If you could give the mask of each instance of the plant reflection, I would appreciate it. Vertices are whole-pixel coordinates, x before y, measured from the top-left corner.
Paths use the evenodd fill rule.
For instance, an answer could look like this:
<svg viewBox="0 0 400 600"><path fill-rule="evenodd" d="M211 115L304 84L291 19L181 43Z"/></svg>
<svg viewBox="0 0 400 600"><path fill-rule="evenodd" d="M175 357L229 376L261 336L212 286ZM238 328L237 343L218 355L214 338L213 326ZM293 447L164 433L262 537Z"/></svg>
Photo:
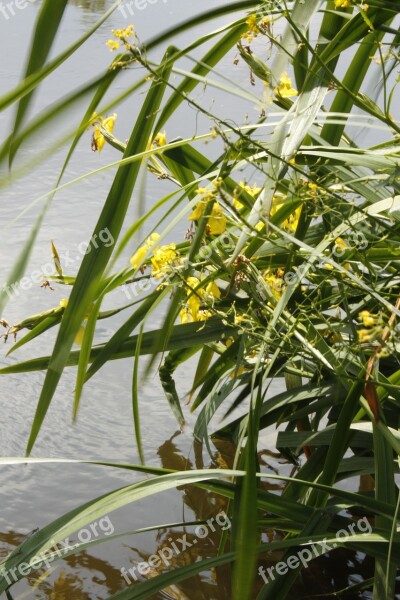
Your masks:
<svg viewBox="0 0 400 600"><path fill-rule="evenodd" d="M74 5L87 11L96 13L105 12L110 5L110 0L69 0L69 4Z"/></svg>
<svg viewBox="0 0 400 600"><path fill-rule="evenodd" d="M120 564L117 568L108 562L85 551L69 556L54 564L54 568L46 573L42 570L34 572L26 577L27 590L18 593L18 600L38 597L53 600L87 600L107 598L130 585L134 586L147 578L155 577L165 571L179 568L217 554L221 539L222 527L208 528L206 537L195 536L195 525L189 525L184 527L162 528L155 533L154 542L150 542L151 552L145 551L139 546L123 543L130 553L130 565L126 564L126 579L121 575ZM314 560L301 572L287 599L292 600L305 600L317 596L319 600L329 600L341 591L345 600L361 600L371 597L361 589L366 581L373 576L373 562L370 558L338 547L334 552ZM236 447L230 441L214 439L215 451L205 463L203 445L194 441L190 457L184 455L178 445L183 432L178 431L158 448L158 454L162 467L179 471L209 468L233 468ZM164 589L150 599L155 600L229 600L232 596L231 584L232 566L228 564L200 574ZM182 493L181 499L187 511L183 513L182 521L189 522L195 521L206 522L227 509L227 500L219 495L196 486L182 486L177 489ZM140 563L148 563L152 555L159 555L167 548L176 548L166 563L160 561L157 567L149 566L146 575L140 575L136 569L133 576L128 570ZM4 556L25 540L25 536L13 531L0 534L0 555ZM260 462L270 472L277 472L276 465L287 461L280 455L265 449L259 454ZM259 564L266 569L275 565L284 555L284 551L276 551L261 554ZM261 538L264 543L281 538L275 531L265 528ZM261 487L269 491L281 492L282 484L275 482L263 482ZM264 583L259 576L256 581L255 598ZM354 585L360 582L359 591L344 592L350 584ZM184 537L186 544L181 544Z"/></svg>

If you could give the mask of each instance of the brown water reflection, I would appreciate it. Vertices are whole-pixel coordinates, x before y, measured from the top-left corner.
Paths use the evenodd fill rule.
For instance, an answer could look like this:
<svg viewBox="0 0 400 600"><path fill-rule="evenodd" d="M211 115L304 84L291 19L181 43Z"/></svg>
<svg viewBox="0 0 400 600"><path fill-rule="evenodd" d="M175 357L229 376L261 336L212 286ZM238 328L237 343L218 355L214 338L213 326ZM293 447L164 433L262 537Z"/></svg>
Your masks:
<svg viewBox="0 0 400 600"><path fill-rule="evenodd" d="M96 13L105 12L109 8L110 4L110 0L69 0L69 3L85 10L90 11Z"/></svg>
<svg viewBox="0 0 400 600"><path fill-rule="evenodd" d="M105 600L118 591L132 585L165 571L180 567L217 554L221 536L221 527L209 528L205 538L196 537L194 525L184 527L166 528L148 534L150 542L143 548L143 537L139 542L137 536L130 536L110 543L109 561L95 556L86 550L56 562L50 572L37 571L12 588L13 600L36 599L63 600ZM373 561L360 554L337 548L332 554L315 559L300 575L288 599L295 600L342 598L348 600L365 600L371 597L368 592L344 592L350 583L359 583L373 577ZM160 446L157 453L162 466L169 469L186 470L208 468L232 468L236 446L226 441L214 440L215 450L211 458L205 454L202 445L194 441L189 455L184 455L179 446L181 432L177 432ZM154 600L228 600L232 597L231 584L231 564L208 571L169 587L150 597ZM179 488L183 502L182 521L187 522L194 520L205 522L228 509L226 499L214 493L191 486L183 486ZM270 471L287 470L291 465L281 456L264 449L259 455ZM26 538L14 530L0 535L0 555L5 556ZM177 549L168 560L168 565L162 562L156 567L151 566L144 576L136 570L138 563L147 563L152 555L159 555L167 548ZM282 558L282 551L261 555L259 564L267 568L273 565ZM162 521L164 499L161 495L159 514L153 516L154 523ZM279 493L281 486L264 483L265 489ZM254 599L263 584L261 577L257 577ZM275 535L273 531L264 531L263 540L273 539ZM121 566L125 568L126 578L121 575ZM184 538L186 542L184 547L180 541ZM115 545L124 551L123 556Z"/></svg>
<svg viewBox="0 0 400 600"><path fill-rule="evenodd" d="M44 598L51 600L93 600L97 598L105 599L120 590L124 587L119 570L107 562L92 555L86 551L82 551L54 563L49 571L38 570L27 576L25 581L18 583L18 592L14 592L14 587L10 590L13 600ZM0 533L0 557L4 557L25 540L26 536L14 531L10 531L6 533ZM102 596L89 589L99 585L103 591ZM56 569L56 564L61 565Z"/></svg>

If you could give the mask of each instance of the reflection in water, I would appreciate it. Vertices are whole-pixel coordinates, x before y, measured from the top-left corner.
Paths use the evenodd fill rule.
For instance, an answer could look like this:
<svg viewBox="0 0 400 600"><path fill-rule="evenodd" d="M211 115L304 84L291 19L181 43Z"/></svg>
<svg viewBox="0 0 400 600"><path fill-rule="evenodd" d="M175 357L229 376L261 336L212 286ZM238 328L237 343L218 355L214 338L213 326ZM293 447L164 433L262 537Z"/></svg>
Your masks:
<svg viewBox="0 0 400 600"><path fill-rule="evenodd" d="M16 600L31 600L35 598L54 600L93 600L97 598L105 599L121 590L124 586L119 569L114 567L106 561L92 555L85 551L74 554L52 564L51 568L47 571L45 568L36 570L26 577L27 590L11 596ZM0 557L4 557L25 540L26 536L11 530L6 533L0 533ZM9 590L13 595L13 587Z"/></svg>
<svg viewBox="0 0 400 600"><path fill-rule="evenodd" d="M109 0L69 0L69 4L74 5L87 11L96 13L105 12L107 8L111 5Z"/></svg>
<svg viewBox="0 0 400 600"><path fill-rule="evenodd" d="M137 541L124 542L125 549L129 549L129 558L117 568L106 560L93 556L86 550L56 562L48 572L36 571L27 577L25 590L14 596L15 600L47 599L52 600L105 600L118 591L165 572L217 555L222 532L229 533L226 547L229 551L230 521L226 514L227 500L220 495L192 486L180 486L183 504L187 508L181 519L187 523L195 520L205 523L200 535L196 525L159 529L155 532L147 534L146 548L151 547L151 552L137 545ZM362 582L373 577L373 560L361 554L338 548L332 553L313 560L301 573L287 598L291 600L330 600L334 597L350 600L369 600L372 594L361 589ZM171 586L152 596L150 600L230 600L232 596L231 583L231 564L207 571ZM214 440L215 451L205 464L202 444L194 442L189 456L184 456L178 446L182 432L177 432L159 447L158 454L162 466L168 469L187 470L209 468L232 468L235 452L235 445L225 440ZM0 535L0 555L5 556L27 537L12 531ZM282 550L260 554L259 564L265 568L264 572L281 560L284 554ZM278 455L264 449L260 454L269 470L276 471ZM275 532L266 529L263 533L263 542L276 538ZM263 585L262 578L257 576L254 598ZM264 489L279 492L277 486L264 481ZM348 586L360 583L360 591L344 592ZM146 568L139 571L138 563L147 564ZM163 513L161 509L159 514L161 522ZM109 557L114 556L111 548ZM159 558L157 565L154 556Z"/></svg>

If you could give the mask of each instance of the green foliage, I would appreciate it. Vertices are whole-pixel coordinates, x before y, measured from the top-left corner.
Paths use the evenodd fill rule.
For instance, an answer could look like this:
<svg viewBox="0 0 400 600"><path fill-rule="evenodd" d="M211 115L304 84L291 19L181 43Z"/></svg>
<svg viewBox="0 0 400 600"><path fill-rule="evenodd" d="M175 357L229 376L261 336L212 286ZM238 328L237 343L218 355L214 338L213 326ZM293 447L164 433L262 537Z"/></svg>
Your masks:
<svg viewBox="0 0 400 600"><path fill-rule="evenodd" d="M45 62L61 21L65 3L45 2L40 12L24 81L0 100L0 109L18 103L14 135L0 147L0 161L11 163L20 146L80 98L93 93L78 130L70 132L71 143L63 170L9 278L10 283L22 276L48 204L59 189L62 175L72 153L88 125L94 125L93 147L112 146L121 153L117 172L93 233L98 238L107 229L113 244L97 246L84 257L76 278L66 274L53 245L57 269L54 284L73 286L67 303L11 326L8 336L26 328L30 332L14 344L13 351L59 324L53 354L3 367L0 374L47 370L26 450L30 454L65 367L78 364L74 411L76 417L84 384L109 361L132 356L132 401L134 429L142 465L107 465L151 474L155 477L106 495L72 511L33 536L1 563L6 570L21 564L93 519L128 503L183 484L202 487L227 499L234 528L222 539L219 554L160 575L117 594L115 598L144 598L202 571L232 563L233 598L261 598L287 598L302 564L269 582L255 585L258 562L267 551L284 550L284 561L290 561L312 541L331 539L346 548L367 554L375 560L374 599L393 598L400 550L397 522L400 501L395 477L400 446L398 427L399 378L400 257L399 124L392 115L400 59L396 1L371 0L368 6L348 1L297 1L288 5L278 1L228 3L141 45L130 28L117 32L113 43L120 51L107 72L58 101L53 111L24 123L32 93L104 20L53 62ZM236 443L235 469L168 473L144 464L140 424L139 385L156 363L165 396L180 426L185 419L174 377L197 355L190 396L193 412L199 409L194 435L210 449L210 434ZM280 497L264 489L263 478L274 478L262 465L257 454L259 432L271 427L286 427L277 437L277 448L297 466L295 477L274 476L286 485ZM138 178L145 171L176 186L119 238ZM259 111L252 121L236 125L203 106L193 93L200 85L223 89L238 105L250 99ZM170 44L158 65L149 58L153 47L173 42L179 32L228 14L231 21L180 49ZM100 108L103 115L131 94L142 104L131 132L114 135L113 121L92 113ZM164 130L188 106L202 116L199 132L191 138L168 140ZM125 312L125 321L106 343L95 344L98 319ZM132 303L101 313L103 299L124 284L139 297ZM218 69L227 57L248 67L251 87L244 81L232 84ZM131 64L132 85L103 108L100 103L115 81ZM353 514L368 515L370 531L336 539L335 532L354 523ZM355 144L348 126L381 133L382 143L372 146ZM346 491L350 480L362 474L373 477L374 495ZM379 67L383 92L377 101L366 94L369 75ZM212 41L189 73L179 61ZM187 237L166 245L164 239L189 219ZM155 330L148 325L161 304L167 305L162 327ZM125 252L140 229L146 234L129 261ZM223 404L228 423L215 432L214 415ZM268 528L280 533L282 540L261 544L261 534ZM197 143L204 140L218 146L218 158L202 150ZM159 207L164 213L155 230L148 224ZM271 379L282 383L282 391L274 396L269 389ZM85 323L80 352L71 350ZM116 258L126 258L126 268L115 271ZM260 48L269 43L271 57L266 62ZM150 356L143 370L141 356ZM231 417L238 406L243 416ZM2 576L0 591L8 589ZM348 65L343 74L341 59ZM0 305L4 312L5 292Z"/></svg>

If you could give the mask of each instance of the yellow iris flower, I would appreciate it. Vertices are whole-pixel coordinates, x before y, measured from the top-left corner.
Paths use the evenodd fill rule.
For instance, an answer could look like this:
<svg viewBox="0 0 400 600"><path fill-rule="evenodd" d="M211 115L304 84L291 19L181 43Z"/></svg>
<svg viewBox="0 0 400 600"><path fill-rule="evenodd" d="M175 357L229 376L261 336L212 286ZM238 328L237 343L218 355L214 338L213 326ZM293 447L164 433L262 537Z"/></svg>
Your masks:
<svg viewBox="0 0 400 600"><path fill-rule="evenodd" d="M292 214L291 214L282 222L281 227L289 233L294 233L297 228L301 213L302 207L301 205L295 209ZM272 216L284 205L284 200L279 197L274 197L271 208L270 215Z"/></svg>
<svg viewBox="0 0 400 600"><path fill-rule="evenodd" d="M256 183L252 187L246 184L242 181L239 181L239 186L245 190L249 195L255 198L258 195L262 188L258 187ZM239 210L243 207L243 203L236 197L234 197L233 200L234 207L238 210ZM236 194L240 195L240 190L236 190Z"/></svg>
<svg viewBox="0 0 400 600"><path fill-rule="evenodd" d="M160 237L158 233L153 233L146 241L146 243L136 251L136 253L131 257L130 262L134 269L138 269L141 265L144 259L148 252L156 243Z"/></svg>
<svg viewBox="0 0 400 600"><path fill-rule="evenodd" d="M109 48L111 52L112 51L117 50L120 46L119 42L111 39L107 41L106 44Z"/></svg>
<svg viewBox="0 0 400 600"><path fill-rule="evenodd" d="M176 246L173 242L172 244L161 246L160 248L156 248L153 253L153 257L151 258L152 268L152 275L156 278L161 278L169 272L169 267L177 258Z"/></svg>
<svg viewBox="0 0 400 600"><path fill-rule="evenodd" d="M359 316L360 320L362 320L364 326L367 327L375 326L378 322L378 316L376 315L371 314L369 311L365 310L360 312L358 316Z"/></svg>
<svg viewBox="0 0 400 600"><path fill-rule="evenodd" d="M292 87L292 83L286 72L283 72L279 79L278 85L274 88L274 92L277 97L283 98L287 98L298 95L298 92Z"/></svg>
<svg viewBox="0 0 400 600"><path fill-rule="evenodd" d="M154 139L153 143L157 146L159 147L164 146L167 144L166 131L165 129L163 132L159 132Z"/></svg>
<svg viewBox="0 0 400 600"><path fill-rule="evenodd" d="M95 125L93 135L93 149L100 152L103 148L105 143L105 138L100 129L99 125ZM110 116L103 120L99 115L96 120L101 124L104 129L110 133L113 132L117 115L115 112L114 114Z"/></svg>
<svg viewBox="0 0 400 600"><path fill-rule="evenodd" d="M208 283L206 287L197 289L200 284L200 280L197 278L192 276L187 278L187 300L185 305L181 310L179 314L181 323L184 324L199 321L204 321L210 318L212 315L211 311L199 307L207 300L207 296L217 299L220 299L221 293L217 285L213 282Z"/></svg>
<svg viewBox="0 0 400 600"><path fill-rule="evenodd" d="M226 228L227 220L222 207L217 200L215 201L212 208L211 213L208 219L207 224L208 233L211 235L218 235L223 233ZM208 202L216 197L213 192L206 188L198 188L196 191L197 194L201 194L203 198L196 206L192 213L188 216L188 220L195 221L199 221L204 212Z"/></svg>

